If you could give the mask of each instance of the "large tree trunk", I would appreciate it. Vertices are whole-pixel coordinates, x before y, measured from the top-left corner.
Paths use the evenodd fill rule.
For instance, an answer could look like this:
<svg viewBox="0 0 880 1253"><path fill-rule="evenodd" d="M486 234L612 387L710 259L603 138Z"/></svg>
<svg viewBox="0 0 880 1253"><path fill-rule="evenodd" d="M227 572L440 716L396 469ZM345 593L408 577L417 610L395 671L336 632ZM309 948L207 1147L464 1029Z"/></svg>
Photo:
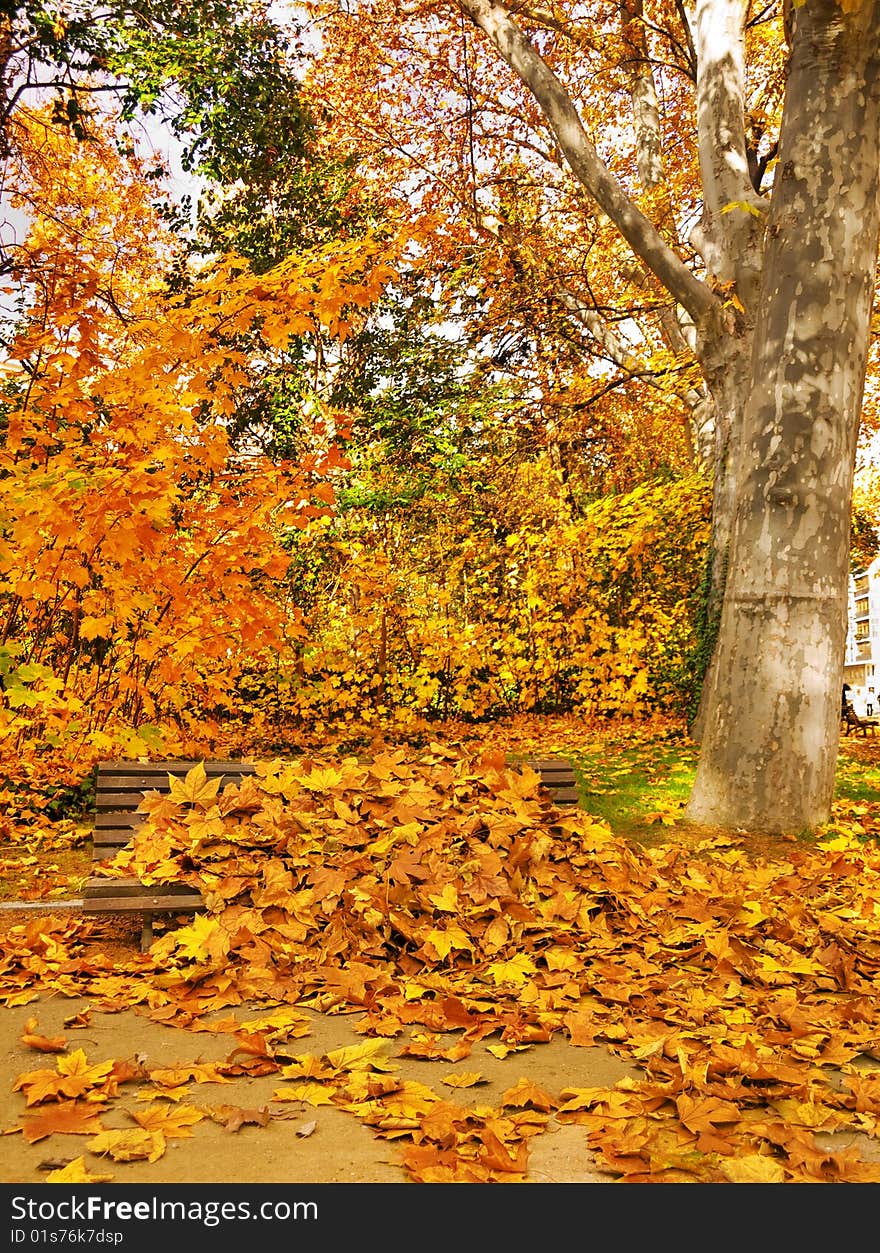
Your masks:
<svg viewBox="0 0 880 1253"><path fill-rule="evenodd" d="M838 742L839 700L845 633L852 477L865 371L878 242L878 186L880 182L880 2L868 0L846 13L836 0L808 0L792 14L792 50L755 331L751 385L736 468L736 509L719 638L706 705L700 762L687 816L695 821L748 830L794 831L822 824L830 814Z"/></svg>

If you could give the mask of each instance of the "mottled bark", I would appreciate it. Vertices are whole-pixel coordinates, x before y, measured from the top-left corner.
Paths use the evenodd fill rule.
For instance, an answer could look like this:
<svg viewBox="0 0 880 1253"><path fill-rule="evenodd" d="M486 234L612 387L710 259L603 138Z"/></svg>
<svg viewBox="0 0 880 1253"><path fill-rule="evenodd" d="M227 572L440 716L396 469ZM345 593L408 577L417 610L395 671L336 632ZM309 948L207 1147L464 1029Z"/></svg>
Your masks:
<svg viewBox="0 0 880 1253"><path fill-rule="evenodd" d="M737 467L736 513L722 619L696 782L686 813L693 820L725 826L785 832L814 827L829 817L838 742L839 700L845 631L852 477L865 371L878 241L880 178L880 4L872 0L847 13L833 0L809 0L793 11L791 58L755 335L751 385Z"/></svg>
<svg viewBox="0 0 880 1253"><path fill-rule="evenodd" d="M745 0L697 0L694 26L697 61L697 85L696 100L698 144L703 192L703 218L700 228L692 233L692 243L704 259L708 271L718 282L735 285L737 297L744 311L753 312L761 275L761 245L767 203L753 190L746 148L744 97L744 34Z"/></svg>
<svg viewBox="0 0 880 1253"><path fill-rule="evenodd" d="M710 281L730 290L727 319L719 325L717 320L702 327L696 353L715 404L713 431L713 498L711 560L704 629L712 632L720 619L734 516L738 446L748 386L754 316L762 265L762 239L768 205L752 186L746 144L744 34L746 0L696 0L692 21L696 70L696 117L703 200L702 220L689 241L703 258ZM712 680L711 666L706 673L703 697L691 730L695 739L701 739L706 707L705 693Z"/></svg>
<svg viewBox="0 0 880 1253"><path fill-rule="evenodd" d="M635 153L640 182L646 193L660 199L654 206L657 224L666 241L673 245L676 232L663 158L663 137L661 116L653 68L646 42L643 0L621 0L620 12L622 32L626 53L626 65L630 79L630 91L635 139ZM714 474L716 425L714 401L704 386L675 392L685 403L688 416L687 440L692 463ZM659 328L666 346L677 355L694 352L695 343L681 306L672 302L658 311Z"/></svg>
<svg viewBox="0 0 880 1253"><path fill-rule="evenodd" d="M635 135L636 158L640 181L646 190L652 191L662 186L665 180L662 157L662 138L660 113L653 73L646 46L642 0L621 0L621 23L630 80L630 89Z"/></svg>

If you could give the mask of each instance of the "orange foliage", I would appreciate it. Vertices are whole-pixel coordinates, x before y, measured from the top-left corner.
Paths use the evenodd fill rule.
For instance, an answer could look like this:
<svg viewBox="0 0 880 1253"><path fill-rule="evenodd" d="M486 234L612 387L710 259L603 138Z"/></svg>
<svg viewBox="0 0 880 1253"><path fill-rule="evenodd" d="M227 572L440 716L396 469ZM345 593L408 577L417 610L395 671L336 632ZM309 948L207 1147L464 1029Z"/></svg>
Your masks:
<svg viewBox="0 0 880 1253"><path fill-rule="evenodd" d="M225 708L237 670L269 659L301 630L296 606L286 603L282 586L289 559L278 537L328 511L328 474L342 463L329 423L316 416L310 425L311 448L296 462L274 462L255 450L231 446L227 421L252 368L240 336L256 335L263 354L285 347L291 336L343 337L392 274L382 251L368 240L290 258L258 277L235 257L218 258L175 295L162 282L173 247L137 161L119 155L109 137L98 136L84 147L37 116L18 114L16 159L9 173L13 201L30 215L29 232L15 255L21 316L4 370L6 429L0 460L0 618L2 622L0 738L7 758L20 758L25 775L35 769L32 754L52 751L54 781L84 773L98 756L149 752L204 712Z"/></svg>

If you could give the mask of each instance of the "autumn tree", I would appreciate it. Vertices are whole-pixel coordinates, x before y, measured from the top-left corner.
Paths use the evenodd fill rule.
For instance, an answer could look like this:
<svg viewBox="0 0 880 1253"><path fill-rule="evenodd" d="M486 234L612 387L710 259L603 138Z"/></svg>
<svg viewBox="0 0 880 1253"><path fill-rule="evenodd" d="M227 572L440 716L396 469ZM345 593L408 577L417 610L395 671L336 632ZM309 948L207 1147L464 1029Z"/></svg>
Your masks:
<svg viewBox="0 0 880 1253"><path fill-rule="evenodd" d="M284 582L289 560L279 535L325 512L333 491L326 478L342 462L328 427L312 414L307 448L303 438L297 457L267 457L259 447L234 445L228 424L263 357L286 350L291 339L343 338L391 276L382 246L366 238L295 253L258 276L239 255L214 257L177 293L164 281L178 242L153 203L156 191L141 162L117 150L114 131L95 128L85 144L43 114L22 110L5 172L12 207L28 206L31 220L13 255L15 317L8 319L0 399L0 681L0 735L9 759L28 767L38 752L59 771L115 750L139 754L229 705L238 671L283 650L300 629L301 615Z"/></svg>
<svg viewBox="0 0 880 1253"><path fill-rule="evenodd" d="M665 351L669 402L688 405L691 437L714 479L714 661L708 671L700 721L702 757L688 813L694 819L733 828L785 830L814 826L828 817L836 758L853 472L868 347L878 237L878 5L821 0L757 11L741 0L700 0L694 5L506 5L495 0L388 7L380 0L349 17L327 5L327 52L334 73L344 61L356 76L370 124L354 121L318 64L314 82L328 93L352 146L385 143L387 165L419 187L414 203L442 218L448 257L481 235L505 245L507 262L542 278L542 298L552 297L615 363L635 374ZM512 257L522 173L508 180L525 153L532 191L543 179L546 229L531 236L531 255ZM393 116L394 91L427 109ZM642 339L625 338L626 315L638 321ZM420 124L434 146L434 158L415 135Z"/></svg>

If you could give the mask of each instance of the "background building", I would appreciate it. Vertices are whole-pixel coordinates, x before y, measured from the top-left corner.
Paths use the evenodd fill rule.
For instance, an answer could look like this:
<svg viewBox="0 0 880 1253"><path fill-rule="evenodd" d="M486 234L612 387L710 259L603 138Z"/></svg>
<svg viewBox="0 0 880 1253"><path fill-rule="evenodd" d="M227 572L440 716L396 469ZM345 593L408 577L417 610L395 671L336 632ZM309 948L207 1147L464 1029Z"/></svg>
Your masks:
<svg viewBox="0 0 880 1253"><path fill-rule="evenodd" d="M880 666L880 556L865 569L856 571L850 578L848 612L848 626L844 667L844 680L851 686L850 699L857 714L861 716L877 716L880 711L880 684L876 667Z"/></svg>

